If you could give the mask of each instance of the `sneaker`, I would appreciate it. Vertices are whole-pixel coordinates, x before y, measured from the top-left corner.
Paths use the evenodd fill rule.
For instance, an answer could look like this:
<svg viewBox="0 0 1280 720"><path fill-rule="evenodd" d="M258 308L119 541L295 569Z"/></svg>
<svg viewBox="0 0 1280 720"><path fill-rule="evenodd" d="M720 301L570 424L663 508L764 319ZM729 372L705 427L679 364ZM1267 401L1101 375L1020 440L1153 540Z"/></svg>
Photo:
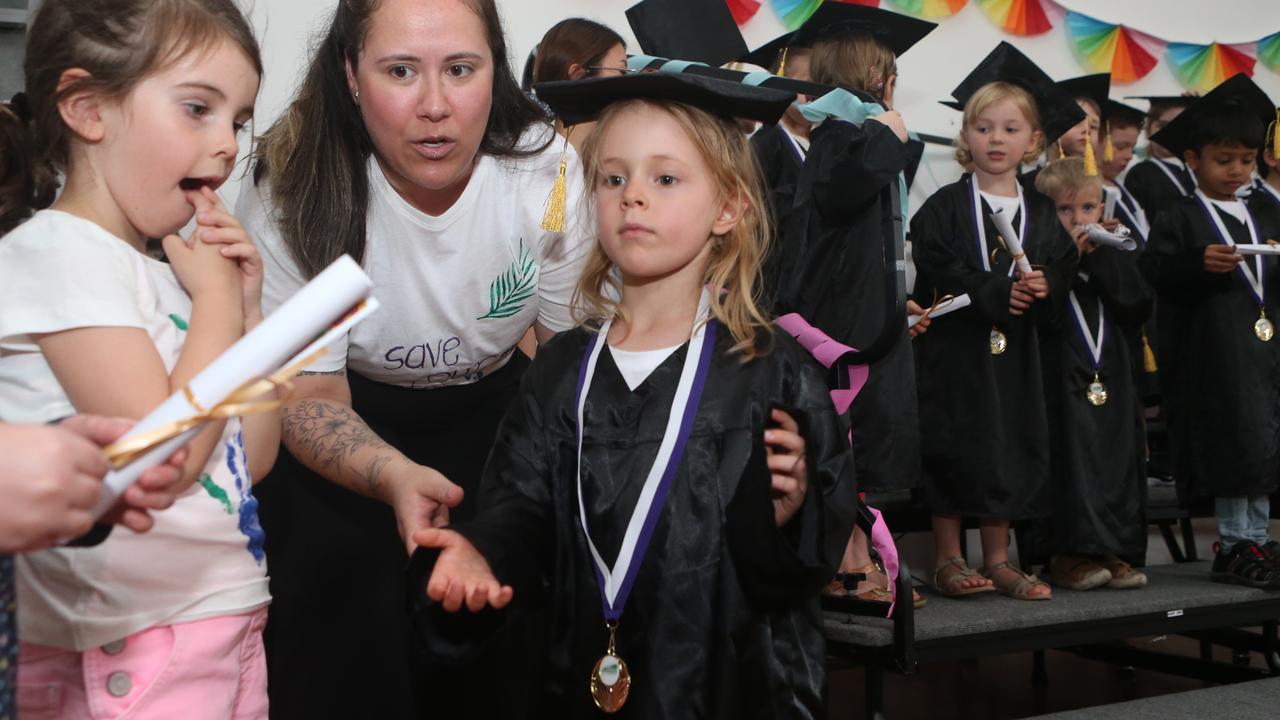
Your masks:
<svg viewBox="0 0 1280 720"><path fill-rule="evenodd" d="M1062 556L1056 556L1051 559L1049 566L1049 575L1055 585L1073 590L1090 590L1107 584L1112 578L1111 572L1093 561L1085 558Z"/></svg>
<svg viewBox="0 0 1280 720"><path fill-rule="evenodd" d="M1267 550L1249 541L1243 540L1238 542L1225 552L1219 542L1214 544L1215 555L1211 570L1211 580L1218 582L1230 583L1265 589L1280 589L1280 568Z"/></svg>
<svg viewBox="0 0 1280 720"><path fill-rule="evenodd" d="M1106 587L1114 589L1134 589L1145 587L1148 582L1148 577L1141 571L1115 556L1104 556L1098 563L1110 572L1111 578Z"/></svg>

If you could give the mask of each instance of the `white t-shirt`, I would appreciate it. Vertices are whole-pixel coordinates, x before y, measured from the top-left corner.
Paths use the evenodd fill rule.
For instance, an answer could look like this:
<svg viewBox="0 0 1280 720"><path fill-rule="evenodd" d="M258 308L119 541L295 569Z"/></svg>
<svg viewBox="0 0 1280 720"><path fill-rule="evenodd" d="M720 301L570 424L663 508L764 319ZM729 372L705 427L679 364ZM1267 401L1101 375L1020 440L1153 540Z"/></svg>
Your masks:
<svg viewBox="0 0 1280 720"><path fill-rule="evenodd" d="M1230 214L1242 224L1248 225L1249 221L1246 208L1243 202L1237 199L1236 200L1224 201L1211 198L1211 202L1218 208Z"/></svg>
<svg viewBox="0 0 1280 720"><path fill-rule="evenodd" d="M119 526L97 547L69 549L56 548L18 556L16 563L20 635L26 641L78 651L102 645L151 627L248 612L270 602L263 542L238 419L231 419L197 484L169 509L154 514L155 528L141 536ZM146 331L170 372L182 349L192 304L168 265L149 258L92 222L58 211L44 210L0 240L0 418L10 422L43 423L76 413L31 336L83 327L137 327Z"/></svg>
<svg viewBox="0 0 1280 720"><path fill-rule="evenodd" d="M646 351L624 351L612 346L608 348L616 365L630 389L634 391L662 362L681 346L676 346Z"/></svg>
<svg viewBox="0 0 1280 720"><path fill-rule="evenodd" d="M362 266L372 280L381 309L355 327L326 357L308 369L323 372L347 368L378 382L406 387L427 388L472 383L503 366L527 330L537 321L555 332L574 326L569 307L582 264L594 240L594 225L585 203L581 164L571 145L568 149L566 232L547 232L540 228L550 191L558 173L563 140L557 139L533 157L506 159L481 154L466 188L452 207L437 217L418 211L393 189L374 156L369 159L370 198L366 224L367 240ZM306 282L270 215L269 191L245 182L235 212L259 248L265 266L264 311L271 313ZM549 126L538 126L525 135L530 139L551 131Z"/></svg>
<svg viewBox="0 0 1280 720"><path fill-rule="evenodd" d="M994 212L1000 212L1008 217L1012 219L1020 208L1020 198L1016 196L1005 196L992 194L985 191L980 191L981 195Z"/></svg>

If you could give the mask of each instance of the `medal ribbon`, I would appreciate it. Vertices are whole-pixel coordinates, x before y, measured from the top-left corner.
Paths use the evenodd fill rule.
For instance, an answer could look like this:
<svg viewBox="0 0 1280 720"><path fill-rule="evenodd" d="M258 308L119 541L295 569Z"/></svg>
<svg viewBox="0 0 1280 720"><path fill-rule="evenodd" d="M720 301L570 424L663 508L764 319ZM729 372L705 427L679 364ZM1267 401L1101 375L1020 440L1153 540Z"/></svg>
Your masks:
<svg viewBox="0 0 1280 720"><path fill-rule="evenodd" d="M1186 188L1186 185L1173 168L1170 163L1153 157L1151 160L1160 169L1179 190L1184 195L1190 195Z"/></svg>
<svg viewBox="0 0 1280 720"><path fill-rule="evenodd" d="M675 474L692 427L713 354L717 322L710 318L710 297L704 290L664 435L629 521L613 569L607 566L591 538L587 522L582 482L582 456L585 402L600 353L606 344L612 320L606 322L588 344L579 375L576 394L577 440L577 489L581 524L594 564L606 621L617 622L621 616Z"/></svg>
<svg viewBox="0 0 1280 720"><path fill-rule="evenodd" d="M970 198L971 212L980 260L984 271L991 272L991 252L988 248L984 219L981 214L982 200L975 175L970 175L969 180L971 191ZM1023 191L1020 183L1016 183L1018 192L1020 222L1018 232L1019 240L1025 240L1026 236L1027 213ZM1012 276L1016 268L1016 261L1012 259L1007 275Z"/></svg>
<svg viewBox="0 0 1280 720"><path fill-rule="evenodd" d="M1256 276L1249 268L1247 259L1236 266L1238 270L1261 307L1265 305L1264 295L1263 272L1264 264L1261 255L1255 255ZM1224 244L1234 247L1236 243L1226 228L1219 213L1212 207L1212 203L1202 191L1197 188L1195 195L1202 209L1214 227L1220 241ZM1253 243L1257 244L1260 242L1252 212L1245 203L1245 223Z"/></svg>
<svg viewBox="0 0 1280 720"><path fill-rule="evenodd" d="M1074 291L1069 291L1069 298L1078 331L1091 357L1093 370L1097 372L1101 365L1103 348L1105 340L1105 324L1103 303L1099 297L1098 304L1098 329L1096 337L1090 331L1080 303Z"/></svg>

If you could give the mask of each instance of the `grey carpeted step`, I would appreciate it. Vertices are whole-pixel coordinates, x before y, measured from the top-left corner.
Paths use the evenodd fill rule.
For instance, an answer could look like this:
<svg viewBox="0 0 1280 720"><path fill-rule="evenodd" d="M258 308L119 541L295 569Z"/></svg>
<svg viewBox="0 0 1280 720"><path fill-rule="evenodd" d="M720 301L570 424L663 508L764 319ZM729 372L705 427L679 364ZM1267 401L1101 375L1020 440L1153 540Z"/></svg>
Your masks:
<svg viewBox="0 0 1280 720"><path fill-rule="evenodd" d="M1273 720L1280 717L1280 678L1268 679L1173 694L1114 704L1040 716L1036 720Z"/></svg>
<svg viewBox="0 0 1280 720"><path fill-rule="evenodd" d="M1209 578L1209 561L1145 567L1150 580L1147 588L1136 590L1100 589L1084 592L1055 588L1051 601L1019 601L993 592L956 599L942 597L923 586L919 590L930 598L928 605L915 613L915 638L917 642L961 636L1159 613L1175 613L1189 609L1280 598L1280 593L1212 582ZM884 647L892 644L892 624L888 620L827 613L825 625L826 635L832 641L867 647ZM1280 718L1280 707L1274 717Z"/></svg>

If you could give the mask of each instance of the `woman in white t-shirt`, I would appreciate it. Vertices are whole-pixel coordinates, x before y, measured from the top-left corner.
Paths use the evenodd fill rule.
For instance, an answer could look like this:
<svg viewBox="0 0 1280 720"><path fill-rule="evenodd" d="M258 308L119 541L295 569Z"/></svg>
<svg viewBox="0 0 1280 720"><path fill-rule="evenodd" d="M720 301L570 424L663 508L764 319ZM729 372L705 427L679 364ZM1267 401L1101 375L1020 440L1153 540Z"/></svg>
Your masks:
<svg viewBox="0 0 1280 720"><path fill-rule="evenodd" d="M415 660L402 576L410 533L466 514L499 422L528 362L516 345L532 327L540 340L572 326L570 304L581 261L589 248L589 224L570 213L563 233L540 228L564 152L569 209L581 209L582 172L572 148L562 148L539 108L521 92L509 68L498 15L492 1L435 3L387 0L341 3L290 108L263 138L259 160L236 208L257 243L265 263L264 303L268 313L343 252L359 260L373 281L381 309L353 330L340 348L296 380L296 392L283 410L284 453L258 492L268 537L274 604L267 632L273 718L345 717L419 718L429 709L434 717L450 717L449 701L467 702L473 716L488 716L483 704L507 692L468 693L446 673ZM505 698L512 710L493 710L515 718L521 697ZM506 674L512 680L534 676L535 667Z"/></svg>

